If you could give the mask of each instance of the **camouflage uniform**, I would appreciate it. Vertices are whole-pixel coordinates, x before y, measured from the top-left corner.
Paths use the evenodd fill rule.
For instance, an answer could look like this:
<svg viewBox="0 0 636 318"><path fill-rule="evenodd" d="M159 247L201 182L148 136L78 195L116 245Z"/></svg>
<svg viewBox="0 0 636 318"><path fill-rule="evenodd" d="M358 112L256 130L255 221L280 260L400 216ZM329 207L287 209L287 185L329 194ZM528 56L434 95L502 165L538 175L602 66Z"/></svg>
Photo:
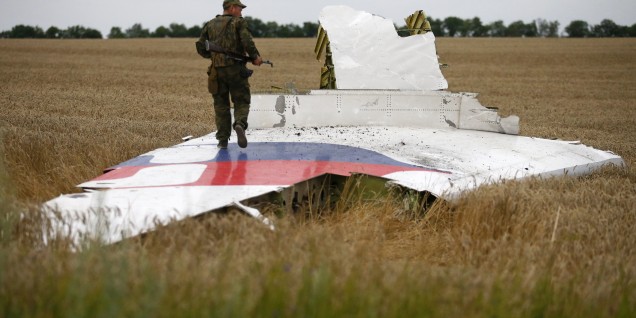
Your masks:
<svg viewBox="0 0 636 318"><path fill-rule="evenodd" d="M248 116L251 99L250 88L248 78L251 73L247 68L244 62L233 59L224 54L204 51L205 39L230 51L248 55L253 61L260 55L254 43L246 22L242 17L236 17L229 15L218 15L205 24L197 44L197 50L200 55L211 60L211 64L208 69L208 90L213 95L215 115L215 120L217 128L216 138L221 142L230 138L231 128L238 124L246 130L248 126ZM230 96L234 107L235 122L231 123Z"/></svg>

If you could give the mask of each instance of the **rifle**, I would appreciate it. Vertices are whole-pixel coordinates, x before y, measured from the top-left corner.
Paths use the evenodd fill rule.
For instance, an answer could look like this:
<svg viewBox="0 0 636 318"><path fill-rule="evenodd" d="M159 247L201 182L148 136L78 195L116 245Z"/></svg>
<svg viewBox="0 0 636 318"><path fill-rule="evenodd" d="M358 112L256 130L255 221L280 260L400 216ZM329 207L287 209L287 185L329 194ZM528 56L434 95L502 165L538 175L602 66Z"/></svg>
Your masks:
<svg viewBox="0 0 636 318"><path fill-rule="evenodd" d="M209 40L205 40L205 47L207 51L212 52L219 53L223 54L232 59L246 63L247 62L252 62L252 59L248 56L235 52L227 50L219 45L209 42ZM268 60L263 60L262 64L269 64L272 68L274 63Z"/></svg>

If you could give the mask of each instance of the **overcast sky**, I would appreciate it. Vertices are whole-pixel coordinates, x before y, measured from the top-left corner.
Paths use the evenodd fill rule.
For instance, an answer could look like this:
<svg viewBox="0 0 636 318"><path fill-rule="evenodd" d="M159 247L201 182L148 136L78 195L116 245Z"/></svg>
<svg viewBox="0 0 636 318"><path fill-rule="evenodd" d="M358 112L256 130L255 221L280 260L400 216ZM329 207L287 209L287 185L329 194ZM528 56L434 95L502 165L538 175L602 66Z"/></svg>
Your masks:
<svg viewBox="0 0 636 318"><path fill-rule="evenodd" d="M403 19L416 10L421 9L434 18L459 17L463 19L477 17L485 24L502 19L506 25L519 20L529 23L539 17L551 21L558 20L562 28L574 20L583 20L593 25L606 18L613 20L617 24L630 26L636 22L636 0L534 0L530 1L504 0L451 0L435 1L411 0L242 0L247 7L242 15L260 19L265 22L274 21L280 24L294 23L299 25L306 21L317 22L320 11L324 6L338 4L346 5L391 19L398 25L404 25ZM167 26L171 23L184 24L188 27L203 23L222 11L221 0L24 0L0 0L0 31L9 30L14 26L20 24L39 26L45 30L52 25L62 29L76 25L97 29L106 37L114 25L124 30L136 23L141 23L143 27L153 31L159 26Z"/></svg>

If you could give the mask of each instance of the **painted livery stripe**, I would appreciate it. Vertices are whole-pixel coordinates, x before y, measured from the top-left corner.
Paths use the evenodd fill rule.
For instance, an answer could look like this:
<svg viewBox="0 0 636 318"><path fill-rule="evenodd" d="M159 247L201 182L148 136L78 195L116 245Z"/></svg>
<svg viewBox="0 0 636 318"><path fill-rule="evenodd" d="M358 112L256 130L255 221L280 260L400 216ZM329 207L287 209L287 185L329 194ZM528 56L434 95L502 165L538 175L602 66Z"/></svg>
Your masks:
<svg viewBox="0 0 636 318"><path fill-rule="evenodd" d="M246 161L323 161L361 163L384 165L392 165L406 167L419 167L415 165L395 160L387 156L377 152L361 148L343 145L320 143L286 142L251 142L248 148L243 149L239 148L236 144L230 143L229 149L217 152L211 155L210 160L201 161L199 160L190 162L215 162ZM153 155L143 155L117 165L108 170L129 166L147 166L155 164ZM198 147L202 146L215 147L216 145L208 145L179 146L168 149L174 150L175 148ZM211 151L202 149L201 151ZM166 164L170 162L160 162Z"/></svg>
<svg viewBox="0 0 636 318"><path fill-rule="evenodd" d="M348 176L352 173L359 173L382 177L388 174L403 171L432 171L417 167L406 167L390 165L358 163L325 161L250 161L241 160L205 163L207 167L201 174L197 181L186 184L180 184L180 186L211 186L234 185L290 185L328 173L337 175ZM131 179L141 170L150 167L138 166L126 166L118 168L92 180L97 183L112 184L114 188L118 188L117 179ZM126 182L126 187L134 187L134 183ZM171 166L177 167L181 165L161 165L165 168ZM144 180L144 184L148 185L148 180Z"/></svg>

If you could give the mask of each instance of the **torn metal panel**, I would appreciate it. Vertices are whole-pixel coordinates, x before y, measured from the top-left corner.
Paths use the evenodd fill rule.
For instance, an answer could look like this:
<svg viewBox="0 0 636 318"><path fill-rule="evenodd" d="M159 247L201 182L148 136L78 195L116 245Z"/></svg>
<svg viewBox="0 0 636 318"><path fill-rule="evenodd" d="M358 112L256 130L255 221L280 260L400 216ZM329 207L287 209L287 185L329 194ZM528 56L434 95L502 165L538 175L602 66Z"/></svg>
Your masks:
<svg viewBox="0 0 636 318"><path fill-rule="evenodd" d="M55 211L62 216L61 229L73 238L92 237L110 243L153 230L157 224L165 224L230 206L236 206L272 226L272 222L241 206L244 200L280 191L325 174L345 176L357 174L379 177L396 184L419 191L425 191L451 201L464 191L470 190L484 184L533 176L569 175L586 174L606 164L624 165L622 159L614 154L594 149L580 144L478 131L447 128L355 126L346 127L328 126L255 129L246 131L251 144L244 150L232 142L227 150L219 150L213 147L216 143L214 133L171 147L158 149L116 166L103 175L80 185L86 189L100 189L86 193L61 196L46 203L45 208L51 215Z"/></svg>
<svg viewBox="0 0 636 318"><path fill-rule="evenodd" d="M70 238L79 243L84 238L94 239L104 243L113 243L154 230L159 225L164 225L225 207L229 207L238 202L267 193L280 190L279 186L272 185L262 186L172 186L152 185L117 188L114 181L111 188L70 195L63 195L45 203L43 209L51 218L54 229L60 234ZM159 174L146 174L149 182L156 178L162 178ZM178 165L170 165L168 169L180 170ZM263 222L269 226L272 222L262 217ZM107 173L105 178L110 178Z"/></svg>
<svg viewBox="0 0 636 318"><path fill-rule="evenodd" d="M337 79L336 85L337 89L393 89L416 90L440 90L448 88L448 84L440 70L435 47L435 38L432 32L402 38L397 33L392 21L363 11L357 11L345 5L324 7L320 15L320 23L329 36L330 46Z"/></svg>
<svg viewBox="0 0 636 318"><path fill-rule="evenodd" d="M476 98L477 94L467 93L453 93L445 91L409 91L387 90L316 90L307 95L256 95L252 97L250 128L308 127L337 125L342 126L409 126L416 127L469 129L514 134L519 134L519 118L515 116L501 118L496 111L482 106Z"/></svg>

